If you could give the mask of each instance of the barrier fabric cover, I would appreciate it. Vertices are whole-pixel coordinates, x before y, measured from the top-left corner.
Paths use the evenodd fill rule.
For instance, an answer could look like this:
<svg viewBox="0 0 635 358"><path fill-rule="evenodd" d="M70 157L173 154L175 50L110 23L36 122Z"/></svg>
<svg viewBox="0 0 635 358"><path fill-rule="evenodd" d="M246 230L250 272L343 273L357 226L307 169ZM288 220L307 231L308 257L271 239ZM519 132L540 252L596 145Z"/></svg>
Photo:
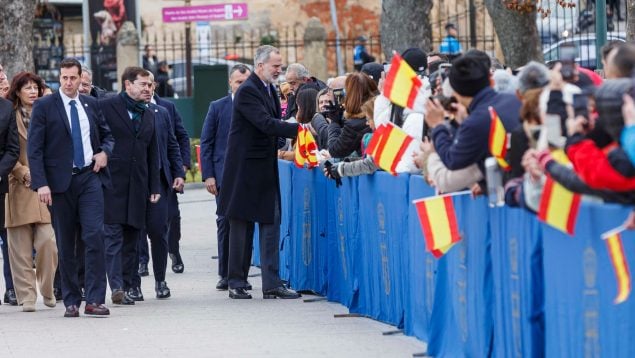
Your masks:
<svg viewBox="0 0 635 358"><path fill-rule="evenodd" d="M485 198L453 197L462 240L438 261L425 251L423 235L411 201L434 194L434 190L426 185L422 177L403 175L393 177L383 171L367 177L343 178L343 185L338 189L318 171L293 168L291 163L280 162L280 169L283 217L281 229L281 273L288 272L293 288L313 290L347 306L351 311L404 328L404 332L428 343L428 355L439 357L635 357L635 302L632 298L619 305L612 304L617 292L616 280L605 243L600 238L601 234L622 224L631 209L613 205L582 203L573 238L539 222L533 214L520 209L506 207L489 208ZM635 235L628 231L622 234L625 255L631 270L635 265Z"/></svg>

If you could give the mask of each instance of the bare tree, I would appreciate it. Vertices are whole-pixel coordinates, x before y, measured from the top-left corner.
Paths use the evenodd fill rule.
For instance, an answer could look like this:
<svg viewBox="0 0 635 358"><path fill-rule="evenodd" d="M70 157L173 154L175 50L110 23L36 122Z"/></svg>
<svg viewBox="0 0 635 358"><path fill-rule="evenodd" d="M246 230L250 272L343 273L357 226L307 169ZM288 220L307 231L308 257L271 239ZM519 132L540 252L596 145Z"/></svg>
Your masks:
<svg viewBox="0 0 635 358"><path fill-rule="evenodd" d="M426 51L430 50L431 44L432 31L429 19L429 14L433 5L433 0L382 0L381 29L381 43L384 54L387 59L391 58L393 50L401 52L410 47L418 47Z"/></svg>
<svg viewBox="0 0 635 358"><path fill-rule="evenodd" d="M525 64L531 60L542 61L543 57L540 48L539 38L536 23L537 16L535 9L517 11L515 7L518 1L489 0L485 0L485 4L492 21L504 55L505 64L513 68L516 68ZM515 9L509 9L507 5L513 5Z"/></svg>
<svg viewBox="0 0 635 358"><path fill-rule="evenodd" d="M0 0L0 9L3 9L0 19L0 61L10 79L16 73L20 71L34 71L33 52L33 25L35 14L37 0Z"/></svg>
<svg viewBox="0 0 635 358"><path fill-rule="evenodd" d="M635 40L635 0L626 0L627 20L627 26L626 33L627 41L631 42Z"/></svg>

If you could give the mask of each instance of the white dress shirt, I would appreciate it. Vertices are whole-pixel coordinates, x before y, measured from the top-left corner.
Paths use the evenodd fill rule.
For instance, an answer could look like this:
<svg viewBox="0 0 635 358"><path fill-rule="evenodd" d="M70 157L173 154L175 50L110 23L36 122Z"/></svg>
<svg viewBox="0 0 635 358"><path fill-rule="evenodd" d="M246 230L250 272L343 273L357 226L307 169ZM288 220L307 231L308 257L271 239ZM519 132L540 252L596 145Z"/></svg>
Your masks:
<svg viewBox="0 0 635 358"><path fill-rule="evenodd" d="M76 102L75 106L78 112L84 155L85 166L91 165L93 153L90 137L90 124L84 106L86 105L79 101L79 93L73 98L67 97L60 89L59 93L62 99L70 128L72 129L70 100L75 100Z"/></svg>

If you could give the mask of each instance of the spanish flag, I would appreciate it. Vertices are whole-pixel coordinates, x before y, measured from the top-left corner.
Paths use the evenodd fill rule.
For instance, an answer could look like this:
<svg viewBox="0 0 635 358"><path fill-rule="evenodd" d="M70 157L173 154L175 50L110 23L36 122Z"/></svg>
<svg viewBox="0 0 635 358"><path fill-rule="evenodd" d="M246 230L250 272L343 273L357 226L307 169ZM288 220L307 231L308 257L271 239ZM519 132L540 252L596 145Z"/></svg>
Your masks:
<svg viewBox="0 0 635 358"><path fill-rule="evenodd" d="M453 195L445 195L421 199L414 201L423 233L427 250L435 257L439 258L449 251L452 246L458 242L461 238L458 228L457 220L452 198Z"/></svg>
<svg viewBox="0 0 635 358"><path fill-rule="evenodd" d="M308 164L308 168L315 168L318 164L317 158L315 152L317 149L317 145L313 136L309 130L300 125L298 128L298 135L296 140L296 144L294 152L294 162L297 167L303 168L305 163Z"/></svg>
<svg viewBox="0 0 635 358"><path fill-rule="evenodd" d="M416 73L399 54L394 53L391 63L390 69L386 76L383 95L393 103L405 108L408 108L418 112L423 112L423 106L425 103L424 94L420 91L422 87L423 83Z"/></svg>
<svg viewBox="0 0 635 358"><path fill-rule="evenodd" d="M489 138L489 148L491 153L497 161L500 167L505 171L511 170L511 167L505 159L508 145L508 135L500 118L494 108L490 106L489 109L491 120Z"/></svg>
<svg viewBox="0 0 635 358"><path fill-rule="evenodd" d="M580 204L581 196L568 190L548 176L547 178L540 201L538 216L540 220L561 231L573 236L574 231Z"/></svg>
<svg viewBox="0 0 635 358"><path fill-rule="evenodd" d="M621 226L620 228L613 230L602 235L602 239L605 240L613 268L616 276L618 292L614 302L615 304L619 304L625 301L629 297L631 289L631 279L627 261L621 239L621 231L625 230Z"/></svg>
<svg viewBox="0 0 635 358"><path fill-rule="evenodd" d="M376 128L371 139L368 144L365 153L373 158L376 165L393 175L397 175L396 171L396 167L408 147L414 139L392 123L389 122Z"/></svg>

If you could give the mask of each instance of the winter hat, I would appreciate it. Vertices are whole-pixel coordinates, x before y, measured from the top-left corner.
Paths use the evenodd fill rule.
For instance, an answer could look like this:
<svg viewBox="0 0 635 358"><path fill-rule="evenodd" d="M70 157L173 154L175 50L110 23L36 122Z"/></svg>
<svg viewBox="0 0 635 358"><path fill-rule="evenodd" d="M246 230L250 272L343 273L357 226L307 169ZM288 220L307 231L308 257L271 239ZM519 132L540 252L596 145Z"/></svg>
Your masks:
<svg viewBox="0 0 635 358"><path fill-rule="evenodd" d="M401 56L406 62L411 67L417 72L421 72L425 70L427 66L427 57L425 53L419 48L409 48L402 53Z"/></svg>
<svg viewBox="0 0 635 358"><path fill-rule="evenodd" d="M374 82L377 83L381 77L381 73L384 71L384 67L380 64L375 62L371 62L364 64L361 68L361 72L365 73L366 74L373 79Z"/></svg>
<svg viewBox="0 0 635 358"><path fill-rule="evenodd" d="M465 55L457 58L452 62L452 67L450 67L449 76L450 84L457 94L468 97L473 97L484 88L488 87L490 85L489 74L489 70L483 62L472 56Z"/></svg>

